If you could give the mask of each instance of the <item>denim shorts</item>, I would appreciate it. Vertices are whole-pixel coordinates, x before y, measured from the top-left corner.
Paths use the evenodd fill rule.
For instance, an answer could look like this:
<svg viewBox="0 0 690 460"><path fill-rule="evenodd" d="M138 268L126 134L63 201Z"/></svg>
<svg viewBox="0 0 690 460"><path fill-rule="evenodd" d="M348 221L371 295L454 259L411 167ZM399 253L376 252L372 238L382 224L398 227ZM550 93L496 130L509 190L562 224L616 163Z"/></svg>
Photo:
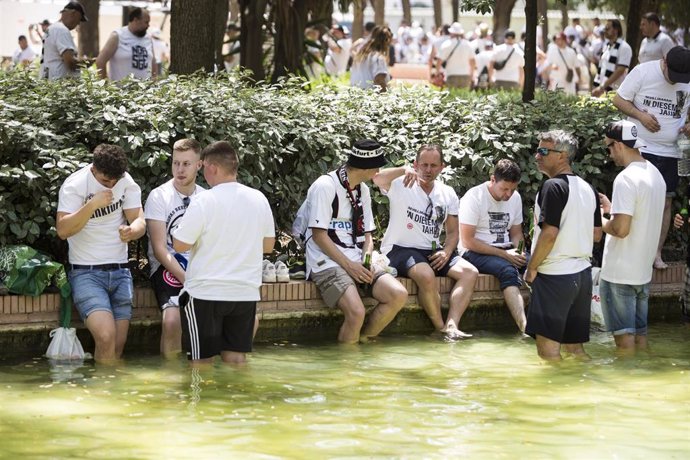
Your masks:
<svg viewBox="0 0 690 460"><path fill-rule="evenodd" d="M433 254L432 250L403 247L394 244L387 255L390 261L389 265L397 270L398 276L404 277L408 277L408 271L415 265L419 263L424 263L429 264L429 257ZM436 276L443 277L447 275L451 268L459 262L460 258L457 251L453 251L447 263L439 269L435 270Z"/></svg>
<svg viewBox="0 0 690 460"><path fill-rule="evenodd" d="M679 184L678 167L678 158L665 157L649 153L642 153L641 155L656 167L662 175L666 184L666 197L672 197L676 195L676 190Z"/></svg>
<svg viewBox="0 0 690 460"><path fill-rule="evenodd" d="M522 284L518 269L504 258L498 256L481 254L468 250L463 253L462 257L476 267L479 273L492 275L499 279L500 283L500 289L503 290L511 286L520 287ZM525 266L520 270L524 271Z"/></svg>
<svg viewBox="0 0 690 460"><path fill-rule="evenodd" d="M601 279L599 290L602 309L607 331L617 335L627 334L646 335L647 331L649 284L639 285L629 285L609 282Z"/></svg>
<svg viewBox="0 0 690 460"><path fill-rule="evenodd" d="M73 301L83 321L94 311L106 311L111 312L115 320L130 320L132 315L133 295L134 291L132 277L129 269L104 270L86 269L73 269L68 272L68 279L71 285Z"/></svg>

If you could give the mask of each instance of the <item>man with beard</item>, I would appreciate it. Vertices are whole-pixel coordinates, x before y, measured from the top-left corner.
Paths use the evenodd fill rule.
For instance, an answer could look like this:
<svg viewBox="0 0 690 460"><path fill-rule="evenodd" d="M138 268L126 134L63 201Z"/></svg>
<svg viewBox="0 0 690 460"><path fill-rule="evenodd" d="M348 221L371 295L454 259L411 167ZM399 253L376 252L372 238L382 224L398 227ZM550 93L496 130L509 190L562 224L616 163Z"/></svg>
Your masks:
<svg viewBox="0 0 690 460"><path fill-rule="evenodd" d="M383 169L373 178L374 182L390 199L390 220L381 245L381 251L389 257L391 266L397 270L398 275L411 278L418 286L418 300L436 329L452 340L471 336L459 330L459 322L470 301L478 274L476 268L460 257L457 251L459 237L458 222L459 199L451 187L437 180L445 165L441 147L434 144L421 146L414 162L414 170L404 167ZM441 299L437 283L436 276L447 276L455 281L450 293L448 318L443 322L441 310ZM445 231L445 242L441 248L441 231Z"/></svg>
<svg viewBox="0 0 690 460"><path fill-rule="evenodd" d="M131 10L128 25L114 31L100 52L96 61L97 67L102 78L109 78L113 81L118 81L129 76L139 79L148 79L156 75L158 71L156 62L154 58L152 38L146 35L150 20L150 13L146 10L138 7ZM106 65L110 61L110 75L106 69Z"/></svg>
<svg viewBox="0 0 690 460"><path fill-rule="evenodd" d="M148 255L151 272L151 281L162 315L161 353L165 356L173 355L181 350L181 334L180 313L177 298L185 280L185 271L189 256L189 253L177 253L173 248L172 234L188 207L193 197L204 189L195 183L198 172L202 164L200 157L201 147L197 140L191 139L181 139L174 143L172 158L172 170L173 178L155 189L149 194L145 207L145 215L149 240Z"/></svg>

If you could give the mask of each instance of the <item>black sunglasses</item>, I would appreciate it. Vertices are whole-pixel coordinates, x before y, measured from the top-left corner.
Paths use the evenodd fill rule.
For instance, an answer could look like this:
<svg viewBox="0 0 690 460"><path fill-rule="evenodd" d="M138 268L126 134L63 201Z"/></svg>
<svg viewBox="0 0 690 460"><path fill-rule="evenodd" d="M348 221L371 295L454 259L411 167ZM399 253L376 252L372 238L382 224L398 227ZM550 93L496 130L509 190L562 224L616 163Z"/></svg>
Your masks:
<svg viewBox="0 0 690 460"><path fill-rule="evenodd" d="M189 205L191 200L189 196L186 196L182 199L183 205L186 209Z"/></svg>
<svg viewBox="0 0 690 460"><path fill-rule="evenodd" d="M550 152L555 152L562 153L562 151L560 150L551 149L544 147L537 147L536 151L539 155L544 156L548 156Z"/></svg>
<svg viewBox="0 0 690 460"><path fill-rule="evenodd" d="M608 153L611 154L611 148L615 141L613 141L605 145L605 147Z"/></svg>

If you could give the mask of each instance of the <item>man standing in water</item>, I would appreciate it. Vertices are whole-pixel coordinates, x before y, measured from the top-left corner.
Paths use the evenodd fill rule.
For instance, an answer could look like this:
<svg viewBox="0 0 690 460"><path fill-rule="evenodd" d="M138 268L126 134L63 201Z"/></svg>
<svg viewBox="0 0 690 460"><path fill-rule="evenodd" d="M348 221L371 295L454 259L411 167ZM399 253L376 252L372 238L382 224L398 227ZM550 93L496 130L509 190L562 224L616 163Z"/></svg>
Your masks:
<svg viewBox="0 0 690 460"><path fill-rule="evenodd" d="M221 141L210 144L201 152L205 179L212 188L198 193L191 202L173 235L173 249L178 253L190 252L183 292L180 298L183 349L193 364L208 363L218 354L225 363L239 364L246 362L246 353L251 352L255 320L256 302L260 300L260 287L262 283L262 255L271 252L275 243L275 232L272 212L266 197L259 191L238 183L237 178L239 163L238 154L228 142Z"/></svg>
<svg viewBox="0 0 690 460"><path fill-rule="evenodd" d="M532 284L532 295L527 318L526 333L535 338L539 356L546 360L561 360L561 343L567 352L580 357L586 357L582 343L589 341L592 284L590 260L594 243L602 238L601 219L598 195L590 185L572 172L571 164L577 152L578 142L574 136L561 130L555 130L540 134L540 142L535 156L539 170L549 177L537 194L535 208L536 221L532 253L525 275L525 282Z"/></svg>
<svg viewBox="0 0 690 460"><path fill-rule="evenodd" d="M613 185L612 204L605 195L600 194L603 230L608 236L605 241L600 278L600 297L607 331L613 333L617 349L624 353L634 352L635 348L647 348L647 321L649 290L653 269L652 265L656 252L656 247L649 242L655 242L661 229L666 187L663 176L653 164L641 156L638 148L643 147L645 143L637 137L637 127L633 122L625 120L610 123L606 129L606 146L612 161L625 168L616 178Z"/></svg>

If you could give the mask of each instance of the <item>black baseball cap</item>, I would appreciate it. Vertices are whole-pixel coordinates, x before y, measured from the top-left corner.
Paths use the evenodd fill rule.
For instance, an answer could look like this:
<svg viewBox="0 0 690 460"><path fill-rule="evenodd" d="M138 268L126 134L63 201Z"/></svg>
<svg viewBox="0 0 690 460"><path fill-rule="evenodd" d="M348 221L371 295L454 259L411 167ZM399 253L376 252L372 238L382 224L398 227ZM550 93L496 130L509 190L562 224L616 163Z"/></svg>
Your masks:
<svg viewBox="0 0 690 460"><path fill-rule="evenodd" d="M666 58L665 58L668 70L668 75L670 80L675 83L690 83L690 49L680 46L676 46L667 53Z"/></svg>
<svg viewBox="0 0 690 460"><path fill-rule="evenodd" d="M86 22L89 20L87 19L85 11L83 7L80 3L75 1L71 1L64 7L62 11L67 10L72 10L79 11L81 15L81 22Z"/></svg>

